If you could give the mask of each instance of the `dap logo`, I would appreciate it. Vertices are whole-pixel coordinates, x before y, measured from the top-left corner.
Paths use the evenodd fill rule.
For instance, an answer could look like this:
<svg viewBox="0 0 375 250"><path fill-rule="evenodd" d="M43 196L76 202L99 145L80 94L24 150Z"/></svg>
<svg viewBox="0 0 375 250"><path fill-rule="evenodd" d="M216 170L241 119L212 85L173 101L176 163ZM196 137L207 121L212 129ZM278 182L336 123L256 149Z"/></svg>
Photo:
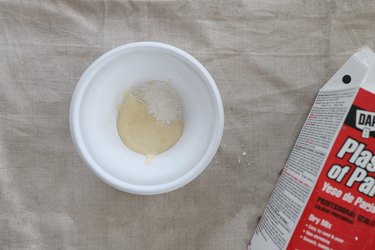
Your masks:
<svg viewBox="0 0 375 250"><path fill-rule="evenodd" d="M375 112L370 112L361 110L357 110L356 115L356 126L357 128L362 130L362 138L369 138L370 134L371 131L375 131Z"/></svg>

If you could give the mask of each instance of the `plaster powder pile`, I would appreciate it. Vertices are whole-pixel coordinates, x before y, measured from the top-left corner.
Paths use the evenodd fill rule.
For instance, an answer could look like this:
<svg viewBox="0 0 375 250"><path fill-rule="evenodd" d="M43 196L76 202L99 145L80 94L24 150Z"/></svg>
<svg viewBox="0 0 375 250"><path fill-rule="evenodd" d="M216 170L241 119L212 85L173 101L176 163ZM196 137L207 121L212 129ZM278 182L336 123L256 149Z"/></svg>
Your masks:
<svg viewBox="0 0 375 250"><path fill-rule="evenodd" d="M176 92L171 85L167 82L154 81L150 81L136 86L131 89L132 94L142 101L147 105L148 111L151 114L157 119L157 121L169 124L175 121L181 121L182 117L182 108L180 99Z"/></svg>

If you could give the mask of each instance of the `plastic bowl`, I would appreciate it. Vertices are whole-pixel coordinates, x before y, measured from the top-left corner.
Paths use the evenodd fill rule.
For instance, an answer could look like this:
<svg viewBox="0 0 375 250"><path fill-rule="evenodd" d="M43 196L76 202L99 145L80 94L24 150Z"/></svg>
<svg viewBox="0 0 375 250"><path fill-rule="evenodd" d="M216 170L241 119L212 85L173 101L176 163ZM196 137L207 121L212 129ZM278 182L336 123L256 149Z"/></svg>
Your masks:
<svg viewBox="0 0 375 250"><path fill-rule="evenodd" d="M224 115L221 97L214 81L206 69L193 57L180 49L166 44L154 42L139 42L121 46L108 52L96 60L83 74L74 91L70 108L70 127L74 143L81 157L89 168L103 181L120 190L136 194L148 195L163 193L174 190L188 183L198 176L208 165L214 156L219 146L222 136L224 124ZM116 125L118 104L121 104L125 91L134 84L151 80L170 81L181 98L183 106L183 133L179 141L167 151L156 156L151 165L145 164L145 157L130 150L124 145L119 136Z"/></svg>

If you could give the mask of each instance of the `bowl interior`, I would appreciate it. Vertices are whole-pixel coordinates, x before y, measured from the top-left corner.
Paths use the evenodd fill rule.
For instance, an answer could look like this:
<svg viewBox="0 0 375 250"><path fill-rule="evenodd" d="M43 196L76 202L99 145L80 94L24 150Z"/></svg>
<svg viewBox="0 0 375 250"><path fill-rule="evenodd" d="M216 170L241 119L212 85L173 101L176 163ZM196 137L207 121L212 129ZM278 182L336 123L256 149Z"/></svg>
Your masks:
<svg viewBox="0 0 375 250"><path fill-rule="evenodd" d="M171 182L185 175L194 168L198 166L217 133L218 127L218 104L209 82L196 67L196 66L183 56L173 53L167 49L146 46L120 50L107 56L92 65L81 80L83 88L80 98L78 113L78 127L85 150L99 168L109 175L113 177L116 181L138 186L151 186L160 185ZM125 92L134 84L150 80L170 81L182 100L183 108L183 134L177 144L167 151L155 157L151 165L145 165L145 157L132 151L125 146L118 135L116 124L117 116L117 107L122 101Z"/></svg>

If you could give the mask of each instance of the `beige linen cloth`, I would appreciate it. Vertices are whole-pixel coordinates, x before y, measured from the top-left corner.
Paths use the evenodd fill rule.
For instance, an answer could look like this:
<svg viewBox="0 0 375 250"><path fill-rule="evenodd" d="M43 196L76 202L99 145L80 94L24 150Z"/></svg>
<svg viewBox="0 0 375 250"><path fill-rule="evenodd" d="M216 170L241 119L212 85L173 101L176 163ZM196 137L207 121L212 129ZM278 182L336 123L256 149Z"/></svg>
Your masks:
<svg viewBox="0 0 375 250"><path fill-rule="evenodd" d="M251 1L119 1L109 0L77 1L0 0L0 249L63 249L198 250L245 249L270 196L283 165L310 109L318 90L359 47L367 44L375 50L375 1L322 1L265 0ZM220 149L208 168L195 181L176 191L158 196L136 196L119 191L101 182L86 168L73 147L68 124L68 112L72 92L83 71L98 57L110 49L126 43L145 40L160 41L182 48L201 61L215 79L222 96L225 112L225 129Z"/></svg>

